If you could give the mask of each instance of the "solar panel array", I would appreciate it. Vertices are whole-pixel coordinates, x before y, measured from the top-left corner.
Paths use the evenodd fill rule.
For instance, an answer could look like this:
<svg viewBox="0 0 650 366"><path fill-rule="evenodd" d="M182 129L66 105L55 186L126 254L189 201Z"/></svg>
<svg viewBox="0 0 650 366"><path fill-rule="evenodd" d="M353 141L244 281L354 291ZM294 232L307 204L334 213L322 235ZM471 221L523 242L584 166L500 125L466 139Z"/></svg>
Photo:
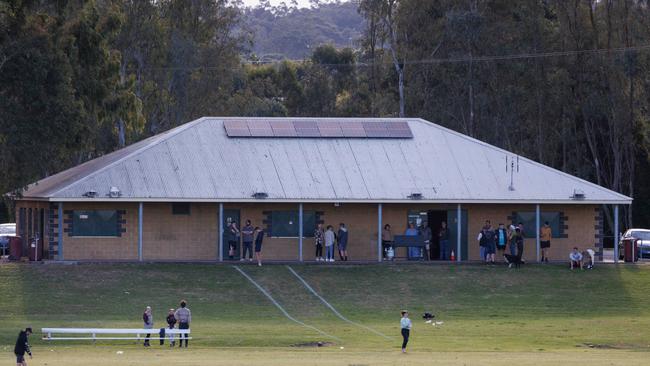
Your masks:
<svg viewBox="0 0 650 366"><path fill-rule="evenodd" d="M236 120L224 120L224 126L228 137L246 137L321 138L414 138L407 121L341 121L319 120L264 120L254 119L247 120L240 119Z"/></svg>

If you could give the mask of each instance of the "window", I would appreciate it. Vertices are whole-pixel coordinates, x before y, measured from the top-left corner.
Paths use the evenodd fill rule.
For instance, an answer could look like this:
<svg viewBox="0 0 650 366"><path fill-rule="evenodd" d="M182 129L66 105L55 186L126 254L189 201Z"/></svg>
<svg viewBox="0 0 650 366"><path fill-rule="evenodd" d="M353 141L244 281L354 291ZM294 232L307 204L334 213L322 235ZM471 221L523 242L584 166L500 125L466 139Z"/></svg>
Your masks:
<svg viewBox="0 0 650 366"><path fill-rule="evenodd" d="M190 203L184 202L175 202L177 203L172 203L172 215L190 215Z"/></svg>
<svg viewBox="0 0 650 366"><path fill-rule="evenodd" d="M540 228L548 221L551 229L553 238L561 238L564 234L564 226L561 217L561 212L540 212ZM517 212L513 224L521 222L523 223L526 237L531 238L535 237L536 220L535 216L535 212Z"/></svg>
<svg viewBox="0 0 650 366"><path fill-rule="evenodd" d="M298 218L299 211L273 211L270 216L271 220L271 237L299 237ZM303 237L312 237L316 226L316 213L313 211L303 211Z"/></svg>
<svg viewBox="0 0 650 366"><path fill-rule="evenodd" d="M79 211L73 211L72 230L72 236L118 236L118 212L114 210Z"/></svg>

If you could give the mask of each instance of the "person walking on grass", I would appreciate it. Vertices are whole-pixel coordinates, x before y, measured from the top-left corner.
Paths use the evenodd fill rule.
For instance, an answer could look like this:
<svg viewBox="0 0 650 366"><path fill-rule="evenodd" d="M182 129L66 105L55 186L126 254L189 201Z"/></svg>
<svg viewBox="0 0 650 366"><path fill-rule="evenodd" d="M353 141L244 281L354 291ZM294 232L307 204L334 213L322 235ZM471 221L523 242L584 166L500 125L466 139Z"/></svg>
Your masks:
<svg viewBox="0 0 650 366"><path fill-rule="evenodd" d="M323 226L320 222L316 228L314 232L314 236L315 248L316 251L315 256L315 260L318 261L323 261L323 253L324 235Z"/></svg>
<svg viewBox="0 0 650 366"><path fill-rule="evenodd" d="M15 345L14 352L16 359L17 366L27 366L27 364L24 357L26 352L28 354L31 360L32 356L31 349L28 340L28 336L32 334L32 328L28 327L23 331L20 331Z"/></svg>
<svg viewBox="0 0 650 366"><path fill-rule="evenodd" d="M438 232L440 247L439 260L448 260L448 255L449 247L448 249L449 237L449 233L447 228L447 224L445 221L441 221L441 226Z"/></svg>
<svg viewBox="0 0 650 366"><path fill-rule="evenodd" d="M344 223L340 223L338 233L338 242L339 254L342 260L344 261L348 261L347 249L348 237L348 231Z"/></svg>
<svg viewBox="0 0 650 366"><path fill-rule="evenodd" d="M178 322L179 326L178 330L184 330L189 329L191 321L191 312L189 308L187 308L187 303L185 300L181 300L180 304L180 308L175 311L174 316ZM188 348L188 334L187 333L179 335L179 347L182 347L183 343L183 337L185 341L185 347Z"/></svg>
<svg viewBox="0 0 650 366"><path fill-rule="evenodd" d="M401 334L403 339L402 346L402 353L406 353L406 348L409 340L410 332L410 331L412 327L412 323L410 319L408 317L408 311L402 309L401 314L401 318L400 322L401 328Z"/></svg>
<svg viewBox="0 0 650 366"><path fill-rule="evenodd" d="M547 220L543 226L540 230L540 239L541 259L542 263L548 263L548 252L550 249L551 243L552 231Z"/></svg>
<svg viewBox="0 0 650 366"><path fill-rule="evenodd" d="M168 329L174 329L177 322L174 313L175 309L170 309L168 313L168 315L166 319L168 325ZM174 347L175 343L174 333L169 333L168 337L170 342L170 347Z"/></svg>
<svg viewBox="0 0 650 366"><path fill-rule="evenodd" d="M153 327L153 317L152 310L150 306L147 306L144 312L142 317L144 325L143 328L146 329L152 329ZM151 334L147 333L145 337L144 343L144 347L149 347L150 345L150 338Z"/></svg>
<svg viewBox="0 0 650 366"><path fill-rule="evenodd" d="M264 235L264 231L259 227L255 227L254 233L255 243L255 257L259 266L262 266L262 252L261 254Z"/></svg>
<svg viewBox="0 0 650 366"><path fill-rule="evenodd" d="M325 237L326 257L325 261L330 262L334 262L334 250L335 240L336 242L335 234L331 225L328 225L324 235Z"/></svg>
<svg viewBox="0 0 650 366"><path fill-rule="evenodd" d="M254 233L254 229L252 225L250 220L246 220L246 225L242 228L241 235L242 233L243 248L243 252L242 256L241 261L244 261L248 252L249 261L253 261L253 255L252 248L253 250Z"/></svg>

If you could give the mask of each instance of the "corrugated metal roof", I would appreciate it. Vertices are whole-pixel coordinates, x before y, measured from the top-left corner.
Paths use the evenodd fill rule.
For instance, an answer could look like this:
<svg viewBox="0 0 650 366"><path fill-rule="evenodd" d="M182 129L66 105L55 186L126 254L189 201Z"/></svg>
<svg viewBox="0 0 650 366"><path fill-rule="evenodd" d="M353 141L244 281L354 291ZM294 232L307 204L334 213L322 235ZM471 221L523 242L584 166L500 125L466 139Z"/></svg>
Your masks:
<svg viewBox="0 0 650 366"><path fill-rule="evenodd" d="M407 121L413 134L413 139L320 138L228 138L224 128L224 121L238 118L205 117L47 178L29 186L23 197L52 200L91 200L82 195L91 190L98 192L97 200L108 200L109 187L118 187L122 195L119 200L255 201L251 196L257 192L267 193L269 201L386 202L409 201L410 194L421 193L423 202L614 203L630 204L631 198L527 159L519 157L519 172L514 174L514 191L510 190L510 173L506 172L506 157L512 158L514 154L421 119L317 119L345 121ZM585 200L575 201L570 198L577 189L585 194Z"/></svg>

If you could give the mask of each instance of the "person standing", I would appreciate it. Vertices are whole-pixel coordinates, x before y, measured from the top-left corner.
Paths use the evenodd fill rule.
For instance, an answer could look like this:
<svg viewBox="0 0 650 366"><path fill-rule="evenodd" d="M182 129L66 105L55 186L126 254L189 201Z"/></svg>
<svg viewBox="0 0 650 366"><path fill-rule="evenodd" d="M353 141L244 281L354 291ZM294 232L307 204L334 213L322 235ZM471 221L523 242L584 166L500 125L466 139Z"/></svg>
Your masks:
<svg viewBox="0 0 650 366"><path fill-rule="evenodd" d="M144 312L142 317L144 325L143 328L146 329L152 329L153 327L153 317L152 310L150 306L147 306ZM145 337L144 343L144 347L149 347L150 345L150 338L151 334L147 333Z"/></svg>
<svg viewBox="0 0 650 366"><path fill-rule="evenodd" d="M261 254L264 235L264 231L259 227L256 227L254 231L255 243L255 255L258 265L258 266L262 266L262 252Z"/></svg>
<svg viewBox="0 0 650 366"><path fill-rule="evenodd" d="M441 226L438 232L439 241L440 245L440 252L439 256L440 260L449 260L448 254L449 248L448 249L449 243L449 233L447 228L447 224L445 221L441 221Z"/></svg>
<svg viewBox="0 0 650 366"><path fill-rule="evenodd" d="M511 224L508 229L508 238L510 254L512 256L516 256L516 244L514 239L515 233L516 235L516 230L515 226Z"/></svg>
<svg viewBox="0 0 650 366"><path fill-rule="evenodd" d="M410 319L408 317L408 311L404 310L402 311L401 312L401 318L400 322L401 328L401 334L403 338L402 349L402 353L406 353L406 348L409 340L410 332L410 331L412 327L412 323Z"/></svg>
<svg viewBox="0 0 650 366"><path fill-rule="evenodd" d="M499 223L497 231L496 229L496 247L500 258L504 256L506 248L508 244L508 232L503 223Z"/></svg>
<svg viewBox="0 0 650 366"><path fill-rule="evenodd" d="M340 223L338 233L338 243L339 253L343 261L348 261L347 249L348 239L348 231L344 223Z"/></svg>
<svg viewBox="0 0 650 366"><path fill-rule="evenodd" d="M484 226L478 236L478 239L481 251L481 258L487 263L494 263L494 260L496 248L495 237L495 233L491 225L490 220L486 220Z"/></svg>
<svg viewBox="0 0 650 366"><path fill-rule="evenodd" d="M241 260L244 261L248 252L249 261L253 261L253 255L252 248L253 250L254 233L254 229L252 225L250 220L246 220L246 225L242 228L241 235L242 233L243 248L243 252Z"/></svg>
<svg viewBox="0 0 650 366"><path fill-rule="evenodd" d="M335 238L335 234L331 225L328 225L325 234L326 259L327 262L334 262L334 252Z"/></svg>
<svg viewBox="0 0 650 366"><path fill-rule="evenodd" d="M423 222L421 230L421 235L423 236L425 244L425 256L427 260L431 260L433 255L432 250L431 242L432 240L432 232L427 223Z"/></svg>
<svg viewBox="0 0 650 366"><path fill-rule="evenodd" d="M548 251L550 250L552 234L552 230L549 225L549 221L545 221L544 225L540 230L540 237L541 259L542 263L548 263Z"/></svg>
<svg viewBox="0 0 650 366"><path fill-rule="evenodd" d="M517 226L517 228L520 230L515 232L519 235L518 241L519 240L520 240L522 249L520 254L519 248L519 244L517 244L518 251L517 252L520 261L523 261L523 256L522 258L523 252L523 247L525 243L526 233L525 235L525 230L524 226L522 222L519 222Z"/></svg>
<svg viewBox="0 0 650 366"><path fill-rule="evenodd" d="M408 247L408 253L409 259L414 258L420 258L422 257L421 252L421 247ZM408 224L408 228L405 231L404 235L407 236L418 236L418 231L415 227L415 224L411 222L411 223Z"/></svg>
<svg viewBox="0 0 650 366"><path fill-rule="evenodd" d="M174 329L177 322L174 313L175 309L170 309L168 313L168 315L166 319L168 325L168 329ZM169 335L170 347L174 347L175 343L175 338L173 333L169 333ZM161 346L162 344L162 339L161 341Z"/></svg>
<svg viewBox="0 0 650 366"><path fill-rule="evenodd" d="M386 258L388 249L392 246L393 239L393 235L391 230L391 226L388 224L386 224L383 229L382 232L382 254L384 261Z"/></svg>
<svg viewBox="0 0 650 366"><path fill-rule="evenodd" d="M238 251L237 251L240 236L240 232L235 221L230 223L228 231L229 256L229 260L233 260Z"/></svg>
<svg viewBox="0 0 650 366"><path fill-rule="evenodd" d="M27 366L24 356L26 352L31 360L32 356L31 349L28 340L28 336L32 334L32 329L28 326L24 331L20 331L15 345L14 352L16 356L16 361L17 365L22 366Z"/></svg>
<svg viewBox="0 0 650 366"><path fill-rule="evenodd" d="M317 261L323 261L323 253L324 235L323 226L320 222L316 228L314 234L315 250L316 248L315 259Z"/></svg>
<svg viewBox="0 0 650 366"><path fill-rule="evenodd" d="M180 308L175 311L174 316L178 322L179 326L179 330L184 330L189 329L191 321L191 312L189 308L187 308L187 303L185 300L181 300L180 304ZM179 347L182 347L183 341L183 337L185 341L185 347L188 348L188 334L187 333L179 335Z"/></svg>

